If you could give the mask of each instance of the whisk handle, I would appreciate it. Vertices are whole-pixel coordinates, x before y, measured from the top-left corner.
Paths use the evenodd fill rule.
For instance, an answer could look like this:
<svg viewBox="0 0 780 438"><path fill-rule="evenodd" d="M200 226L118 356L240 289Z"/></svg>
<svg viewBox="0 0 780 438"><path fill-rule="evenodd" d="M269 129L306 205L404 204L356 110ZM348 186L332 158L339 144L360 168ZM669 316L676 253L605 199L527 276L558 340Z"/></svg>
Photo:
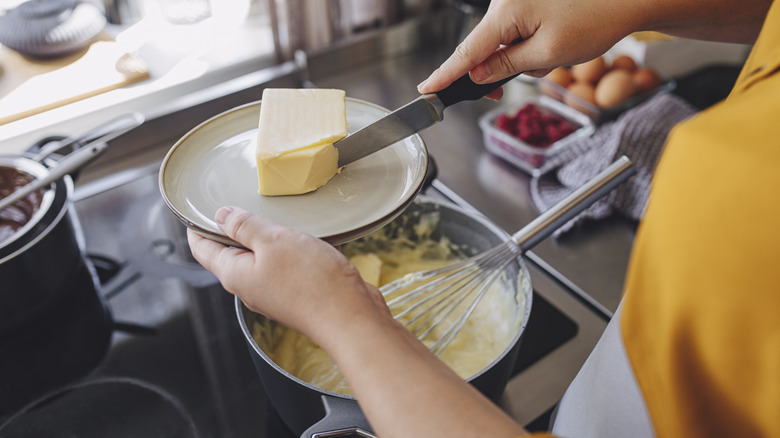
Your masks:
<svg viewBox="0 0 780 438"><path fill-rule="evenodd" d="M630 159L625 156L621 156L607 168L540 215L512 236L513 240L517 243L522 251L528 250L547 237L564 224L590 206L628 178L636 173Z"/></svg>

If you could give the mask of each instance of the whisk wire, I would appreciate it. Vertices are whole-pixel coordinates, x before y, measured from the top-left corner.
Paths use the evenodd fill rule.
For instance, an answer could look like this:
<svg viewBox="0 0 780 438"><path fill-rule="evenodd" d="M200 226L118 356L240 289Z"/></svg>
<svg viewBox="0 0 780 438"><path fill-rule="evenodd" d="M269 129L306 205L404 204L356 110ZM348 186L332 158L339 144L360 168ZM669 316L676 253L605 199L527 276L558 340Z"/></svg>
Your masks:
<svg viewBox="0 0 780 438"><path fill-rule="evenodd" d="M473 289L471 284L476 275L476 271L468 270L469 275L460 276L454 283L449 283L447 289L437 290L429 290L433 296L438 295L446 290L441 299L432 306L419 314L406 323L407 327L417 326L412 330L419 338L424 338L443 321L467 299ZM424 331L420 332L423 328L427 328ZM416 303L415 308L420 307Z"/></svg>
<svg viewBox="0 0 780 438"><path fill-rule="evenodd" d="M408 275L380 288L394 317L405 324L420 340L424 340L438 328L442 328L443 332L428 348L438 355L449 345L461 330L498 277L524 252L539 242L623 181L635 173L628 158L622 157L583 186L568 195L554 206L543 213L513 235L511 239L481 254L435 270ZM449 317L457 310L462 312L453 320ZM445 329L443 324L450 324Z"/></svg>
<svg viewBox="0 0 780 438"><path fill-rule="evenodd" d="M469 305L468 309L459 316L447 329L429 348L435 355L439 355L452 341L464 326L492 285L496 277L502 274L500 270L491 271L489 276L482 281L478 291ZM512 262L507 261L502 268ZM448 314L455 310L454 306ZM432 326L429 330L434 330ZM464 300L468 295L463 297Z"/></svg>
<svg viewBox="0 0 780 438"><path fill-rule="evenodd" d="M396 319L400 320L409 319L403 324L420 339L426 339L431 332L444 324L456 310L463 310L465 304L469 305L440 335L437 341L428 348L438 355L451 341L464 325L501 271L514 260L513 255L520 256L520 249L516 243L510 240L487 251L479 256L472 257L440 269L426 272L414 278L412 282L407 279L398 280L384 288L383 294L387 297L400 293L397 297L389 299L387 303ZM403 294L404 288L409 288L411 283L416 286Z"/></svg>

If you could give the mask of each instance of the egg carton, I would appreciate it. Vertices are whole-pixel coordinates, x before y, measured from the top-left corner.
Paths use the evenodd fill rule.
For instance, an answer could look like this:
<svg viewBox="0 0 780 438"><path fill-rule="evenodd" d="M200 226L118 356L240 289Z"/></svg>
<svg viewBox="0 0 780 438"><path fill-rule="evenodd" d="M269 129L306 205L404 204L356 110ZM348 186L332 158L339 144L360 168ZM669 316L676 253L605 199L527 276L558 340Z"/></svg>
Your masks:
<svg viewBox="0 0 780 438"><path fill-rule="evenodd" d="M588 101L558 84L546 78L542 78L537 81L541 92L555 100L561 102L566 102L565 105L588 116L594 123L601 124L615 119L621 114L627 110L634 107L655 95L662 92L668 92L672 90L677 86L675 80L666 80L659 86L650 91L626 99L614 106L605 108L596 105Z"/></svg>

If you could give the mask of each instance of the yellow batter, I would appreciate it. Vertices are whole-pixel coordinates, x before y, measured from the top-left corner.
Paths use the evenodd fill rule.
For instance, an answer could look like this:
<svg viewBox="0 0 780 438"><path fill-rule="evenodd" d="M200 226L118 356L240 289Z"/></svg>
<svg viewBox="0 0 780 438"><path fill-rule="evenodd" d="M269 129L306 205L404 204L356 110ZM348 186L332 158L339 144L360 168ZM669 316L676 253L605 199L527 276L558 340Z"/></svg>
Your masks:
<svg viewBox="0 0 780 438"><path fill-rule="evenodd" d="M365 281L372 282L378 278L377 286L381 286L410 273L438 268L463 257L458 249L445 238L433 240L430 235L439 217L435 214L420 218L418 223L410 227L392 227L380 230L355 242L345 245L341 250L356 265ZM508 347L519 329L525 305L522 294L516 294L516 287L505 278L500 278L492 287L458 335L439 357L461 377L467 379L486 367ZM326 353L307 337L287 327L277 325L269 337L269 323L255 322L252 329L253 337L273 361L291 374L322 389L346 395L354 395L337 367ZM429 344L439 338L440 334L432 333L423 341Z"/></svg>

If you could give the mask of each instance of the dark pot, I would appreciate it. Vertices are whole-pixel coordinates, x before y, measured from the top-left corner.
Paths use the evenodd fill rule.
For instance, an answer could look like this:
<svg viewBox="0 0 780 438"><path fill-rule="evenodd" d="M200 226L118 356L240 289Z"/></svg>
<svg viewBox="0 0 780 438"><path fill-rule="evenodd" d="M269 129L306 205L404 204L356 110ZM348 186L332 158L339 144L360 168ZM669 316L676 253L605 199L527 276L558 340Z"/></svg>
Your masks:
<svg viewBox="0 0 780 438"><path fill-rule="evenodd" d="M97 291L97 278L93 268L83 255L83 239L76 215L72 206L73 180L67 175L48 186L43 196L45 200L36 214L9 239L0 244L0 394L0 414L13 411L50 390L88 373L103 357L110 342L112 321L108 309ZM7 157L0 157L0 165L8 164ZM21 161L15 157L14 161L18 167Z"/></svg>
<svg viewBox="0 0 780 438"><path fill-rule="evenodd" d="M82 248L75 229L75 215L71 210L71 200L73 189L73 181L68 175L51 184L44 192L43 201L37 213L9 239L0 244L0 335L7 333L46 309L56 305L62 299L60 292L71 279L82 259ZM19 158L0 157L0 166L26 167ZM29 159L27 165L35 162Z"/></svg>
<svg viewBox="0 0 780 438"><path fill-rule="evenodd" d="M271 402L287 426L295 433L308 438L317 433L331 436L372 436L370 426L358 405L355 398L323 390L299 379L289 373L272 361L250 333L248 323L265 317L249 311L237 297L235 303L238 320L250 349L251 356ZM418 199L394 222L409 221L421 213L436 210L441 214L437 232L448 237L455 245L464 246L479 252L494 247L508 238L508 234L481 216L452 205L425 199ZM518 284L519 290L516 296L522 321L517 332L509 346L485 368L467 380L494 402L498 402L509 379L516 360L522 336L531 310L532 288L528 271L523 262L519 259L507 269L515 279L520 272L525 275ZM275 322L269 321L272 327Z"/></svg>
<svg viewBox="0 0 780 438"><path fill-rule="evenodd" d="M0 337L0 395L0 415L18 410L37 398L86 375L98 365L108 350L112 336L113 322L110 311L101 295L96 292L97 276L89 261L83 260L71 274L68 284L58 296L57 305L41 310L27 323L21 324L14 330Z"/></svg>
<svg viewBox="0 0 780 438"><path fill-rule="evenodd" d="M42 182L47 178L55 180L44 187L40 207L21 228L8 238L0 242L0 337L18 327L21 323L31 321L45 309L51 309L64 299L63 288L70 284L82 260L83 245L77 218L72 208L73 180L80 168L95 158L105 150L106 142L139 126L145 120L141 114L129 113L110 120L75 138L49 137L36 144L24 155L0 156L0 167L14 169L27 174ZM51 158L55 152L59 154L68 149L72 151L57 159Z"/></svg>
<svg viewBox="0 0 780 438"><path fill-rule="evenodd" d="M98 156L106 148L106 142L140 125L143 121L141 114L131 113L117 117L75 138L48 137L34 145L22 156L0 156L0 166L6 171L10 168L30 175L43 185L40 206L25 222L9 221L15 232L0 242L0 395L0 414L17 408L51 389L85 375L96 366L105 354L110 343L113 323L109 310L99 292L99 280L93 265L84 254L84 240L72 200L75 178L80 168ZM23 185L23 181L17 180L11 187Z"/></svg>

